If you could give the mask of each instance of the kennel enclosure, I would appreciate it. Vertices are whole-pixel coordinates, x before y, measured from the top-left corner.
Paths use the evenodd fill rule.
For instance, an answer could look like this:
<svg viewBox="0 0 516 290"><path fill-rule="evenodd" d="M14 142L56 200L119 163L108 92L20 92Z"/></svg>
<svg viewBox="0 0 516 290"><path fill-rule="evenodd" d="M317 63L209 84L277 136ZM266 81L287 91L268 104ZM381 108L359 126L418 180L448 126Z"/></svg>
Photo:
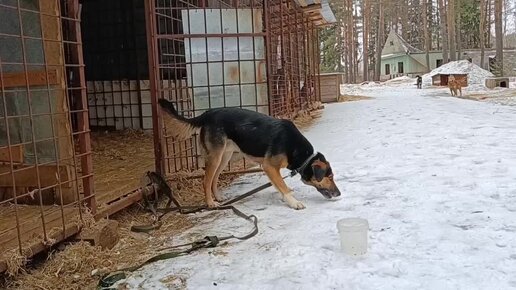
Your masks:
<svg viewBox="0 0 516 290"><path fill-rule="evenodd" d="M209 108L224 107L239 107L283 118L293 118L300 112L311 110L320 101L318 29L335 21L327 2L292 0L235 1L193 0L0 0L0 96L2 100L0 134L0 273L7 268L6 260L14 257L31 256L77 233L88 216L103 218L139 200L140 177L148 170L156 170L169 177L178 172L201 170L203 166L195 136L187 140L174 140L169 133L174 129L157 108L157 98L166 98L174 102L181 114L188 117L197 116ZM244 172L251 167L244 159L230 163L229 172ZM121 134L120 142L109 142ZM135 150L121 150L130 147Z"/></svg>

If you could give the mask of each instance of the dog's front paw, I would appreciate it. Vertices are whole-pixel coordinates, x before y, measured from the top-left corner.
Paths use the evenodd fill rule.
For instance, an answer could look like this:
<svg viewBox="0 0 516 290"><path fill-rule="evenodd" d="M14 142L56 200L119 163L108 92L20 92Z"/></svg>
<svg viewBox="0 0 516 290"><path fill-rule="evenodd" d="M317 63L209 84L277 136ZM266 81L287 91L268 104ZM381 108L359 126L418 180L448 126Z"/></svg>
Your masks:
<svg viewBox="0 0 516 290"><path fill-rule="evenodd" d="M224 195L217 192L218 193L214 193L214 197L216 201L221 202L223 202L225 200L225 196Z"/></svg>
<svg viewBox="0 0 516 290"><path fill-rule="evenodd" d="M294 202L296 203L290 204L289 205L290 207L297 210L305 209L306 208L303 203L302 203L298 201Z"/></svg>
<svg viewBox="0 0 516 290"><path fill-rule="evenodd" d="M291 195L286 195L284 198L284 200L289 206L290 207L294 209L299 210L303 209L306 207L301 202L296 199Z"/></svg>
<svg viewBox="0 0 516 290"><path fill-rule="evenodd" d="M218 207L221 205L217 202L212 200L211 201L207 201L207 204L209 208L213 208Z"/></svg>

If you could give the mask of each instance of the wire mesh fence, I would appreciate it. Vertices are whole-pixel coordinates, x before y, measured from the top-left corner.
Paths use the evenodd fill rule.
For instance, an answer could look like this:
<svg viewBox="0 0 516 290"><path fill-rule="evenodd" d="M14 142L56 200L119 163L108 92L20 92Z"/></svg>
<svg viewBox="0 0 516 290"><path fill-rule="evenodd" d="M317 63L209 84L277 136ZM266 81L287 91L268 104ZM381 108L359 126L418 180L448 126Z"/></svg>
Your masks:
<svg viewBox="0 0 516 290"><path fill-rule="evenodd" d="M78 231L85 205L95 209L92 187L92 172L89 142L88 114L84 83L84 67L82 61L78 2L69 0L30 1L26 0L10 0L0 2L0 44L0 95L1 99L0 120L0 251L4 256L0 260L4 260L11 250L15 249L20 252L35 251L58 240L63 239ZM0 270L6 263L0 263Z"/></svg>
<svg viewBox="0 0 516 290"><path fill-rule="evenodd" d="M319 61L318 32L313 20L294 0L115 0L0 0L0 272L5 271L7 255L14 253L31 255L78 232L86 211L110 213L104 206L110 199L94 189L91 128L105 130L139 129L151 131L155 155L148 157L155 162L156 170L166 174L203 169L203 162L196 135L184 141L172 138L173 126L158 111L157 98L166 98L173 101L181 114L187 117L198 116L210 108L239 107L279 117L291 118L320 99L317 74ZM252 167L244 158L230 163L229 172L243 172ZM118 194L113 210L118 210L135 201L119 202L125 195ZM137 183L124 191L136 190Z"/></svg>
<svg viewBox="0 0 516 290"><path fill-rule="evenodd" d="M156 69L151 78L151 95L172 100L180 113L187 117L198 116L210 108L227 107L238 107L276 116L291 118L300 110L308 108L310 103L320 99L316 84L318 58L317 31L315 25L296 3L290 0L242 1L222 1L192 0L186 1L163 0L149 3L147 8L149 32L150 62ZM194 170L204 167L197 136L184 140L175 140L170 132L174 130L165 117L157 120L155 134L158 138L156 146L163 160L158 167L168 174L186 170ZM230 163L228 171L240 171L249 168L248 162L244 159Z"/></svg>

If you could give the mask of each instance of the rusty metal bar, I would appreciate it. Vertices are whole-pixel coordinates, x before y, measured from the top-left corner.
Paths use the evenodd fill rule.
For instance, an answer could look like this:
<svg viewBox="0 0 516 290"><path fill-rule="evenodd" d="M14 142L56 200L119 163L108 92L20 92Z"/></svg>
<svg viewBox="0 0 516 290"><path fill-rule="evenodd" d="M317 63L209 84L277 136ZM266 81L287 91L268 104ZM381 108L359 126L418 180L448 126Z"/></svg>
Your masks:
<svg viewBox="0 0 516 290"><path fill-rule="evenodd" d="M23 21L22 21L20 1L17 1L18 9L18 19L20 26L20 35L22 40L21 44L22 52L23 66L26 86L25 88L27 93L28 103L29 117L31 121L30 128L31 126L31 138L32 140L35 159L36 173L36 177L38 185L38 188L41 188L41 181L39 169L38 164L38 159L37 148L35 140L35 134L32 113L32 102L31 93L29 85L28 65L27 56L26 44L24 40L24 36ZM40 210L43 231L44 241L48 240L46 229L45 217L43 211L43 205L42 196L43 195L39 194ZM5 113L7 114L7 110Z"/></svg>
<svg viewBox="0 0 516 290"><path fill-rule="evenodd" d="M16 187L16 181L14 175L14 168L13 155L12 151L10 133L8 120L9 119L5 118L8 152L10 163L9 161L10 169L10 173L12 177L13 185L12 187L13 191L13 198L15 217L15 221L18 240L18 249L21 254L22 252L22 245L20 227L20 220L18 210L17 198ZM2 60L0 57L0 85L2 96L4 116L5 117L7 116L7 104L6 99L5 88L3 84L3 69Z"/></svg>
<svg viewBox="0 0 516 290"><path fill-rule="evenodd" d="M78 120L78 130L85 132L85 133L78 135L79 142L80 154L84 154L81 158L81 175L83 187L83 192L89 208L94 215L97 207L94 191L94 186L93 177L88 175L93 174L93 164L91 154L91 138L89 124L88 103L85 86L86 82L84 68L84 61L81 36L80 17L80 9L78 0L67 0L67 14L76 21L70 21L70 31L75 41L75 49L70 49L71 62L78 65L78 82L81 87L80 91L72 90L72 97L79 101L82 111ZM75 155L75 150L73 150L75 175L78 199L80 199L78 188L78 182L77 165ZM66 98L68 106L68 108L73 108L69 102L70 98ZM79 203L79 214L82 216ZM74 143L72 138L72 145ZM71 116L70 117L71 124Z"/></svg>
<svg viewBox="0 0 516 290"><path fill-rule="evenodd" d="M155 167L156 173L163 174L164 170L162 162L163 162L163 157L161 141L162 139L162 125L160 119L160 113L158 109L158 93L156 73L158 60L155 58L159 55L157 46L155 42L156 36L156 20L154 15L155 7L154 0L145 0L145 13L147 37L149 72L149 80L151 96L153 132L154 146Z"/></svg>

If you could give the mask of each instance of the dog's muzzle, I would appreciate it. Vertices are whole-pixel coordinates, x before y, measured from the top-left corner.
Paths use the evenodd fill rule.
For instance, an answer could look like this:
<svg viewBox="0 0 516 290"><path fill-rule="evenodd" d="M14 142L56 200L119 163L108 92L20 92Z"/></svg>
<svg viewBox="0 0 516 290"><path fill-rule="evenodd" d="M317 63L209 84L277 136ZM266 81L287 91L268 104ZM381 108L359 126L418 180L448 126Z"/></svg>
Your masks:
<svg viewBox="0 0 516 290"><path fill-rule="evenodd" d="M335 185L333 188L329 189L321 188L317 188L317 189L324 197L328 199L333 199L331 198L337 197L341 195L340 191Z"/></svg>

